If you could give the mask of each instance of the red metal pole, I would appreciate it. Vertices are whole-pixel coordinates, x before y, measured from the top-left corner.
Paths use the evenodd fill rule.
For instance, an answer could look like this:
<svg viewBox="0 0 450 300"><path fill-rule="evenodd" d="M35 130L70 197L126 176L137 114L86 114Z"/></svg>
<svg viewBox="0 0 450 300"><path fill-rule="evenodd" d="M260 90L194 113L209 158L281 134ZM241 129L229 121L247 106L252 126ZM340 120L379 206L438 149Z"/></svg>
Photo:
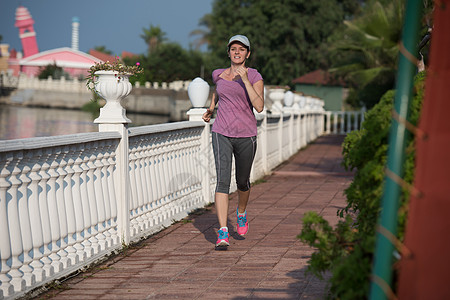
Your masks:
<svg viewBox="0 0 450 300"><path fill-rule="evenodd" d="M450 111L450 99L449 95L450 79L450 0L435 1L434 22L431 45L430 64L427 73L425 88L425 98L418 127L426 134L426 139L416 138L416 166L414 187L421 192L422 196L412 196L410 201L409 216L406 230L405 245L412 252L411 256L403 258L400 263L398 293L399 299L450 299L450 180L450 123L448 115Z"/></svg>

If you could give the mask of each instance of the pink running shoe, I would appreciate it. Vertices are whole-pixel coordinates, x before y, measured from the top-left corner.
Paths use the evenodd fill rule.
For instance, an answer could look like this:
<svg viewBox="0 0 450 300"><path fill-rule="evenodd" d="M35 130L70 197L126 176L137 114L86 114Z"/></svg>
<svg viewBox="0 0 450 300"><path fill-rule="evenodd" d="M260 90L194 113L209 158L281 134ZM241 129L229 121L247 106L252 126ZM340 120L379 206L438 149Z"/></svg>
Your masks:
<svg viewBox="0 0 450 300"><path fill-rule="evenodd" d="M245 211L244 215L239 215L238 209L237 211L237 233L242 236L246 234L248 231L249 225L247 219L247 211Z"/></svg>
<svg viewBox="0 0 450 300"><path fill-rule="evenodd" d="M216 244L216 250L226 250L229 245L229 234L227 230L225 229L220 229L218 232L218 238Z"/></svg>

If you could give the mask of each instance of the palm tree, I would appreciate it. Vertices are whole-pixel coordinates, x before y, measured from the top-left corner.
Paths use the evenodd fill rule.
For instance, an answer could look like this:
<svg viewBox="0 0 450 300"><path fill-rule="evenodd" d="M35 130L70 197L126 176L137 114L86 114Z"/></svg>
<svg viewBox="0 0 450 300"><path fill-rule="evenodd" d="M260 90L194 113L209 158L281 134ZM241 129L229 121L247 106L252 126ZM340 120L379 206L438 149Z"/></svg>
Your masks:
<svg viewBox="0 0 450 300"><path fill-rule="evenodd" d="M400 0L395 0L384 6L378 1L367 7L364 14L360 17L352 21L343 21L347 27L345 33L344 38L335 45L335 50L349 53L351 58L347 63L331 70L349 75L351 80L362 83L372 79L383 69L396 70L398 54L398 44L401 37L404 9L404 1Z"/></svg>
<svg viewBox="0 0 450 300"><path fill-rule="evenodd" d="M158 47L158 45L167 40L166 37L166 33L162 31L162 29L158 26L156 26L150 25L149 29L143 28L144 33L139 36L144 39L144 40L148 46L148 50L150 54L151 53Z"/></svg>
<svg viewBox="0 0 450 300"><path fill-rule="evenodd" d="M193 45L195 50L199 50L201 46L210 44L210 33L209 28L211 28L212 18L211 14L206 14L200 19L199 24L199 25L208 28L206 29L199 29L193 30L190 34L190 36L199 36L198 38L194 40Z"/></svg>
<svg viewBox="0 0 450 300"><path fill-rule="evenodd" d="M362 14L357 18L351 21L348 20L344 21L346 28L339 40L335 42L332 48L335 53L339 53L340 57L338 64L333 68L329 69L329 71L345 78L356 91L357 97L368 97L369 90L361 93L365 88L370 87L370 92L372 99L358 99L366 101L366 105L370 107L376 103L384 92L394 86L395 76L395 72L397 65L398 54L403 22L404 8L404 0L392 0L394 1L382 4L378 1L373 2L366 6ZM379 90L374 94L373 90Z"/></svg>

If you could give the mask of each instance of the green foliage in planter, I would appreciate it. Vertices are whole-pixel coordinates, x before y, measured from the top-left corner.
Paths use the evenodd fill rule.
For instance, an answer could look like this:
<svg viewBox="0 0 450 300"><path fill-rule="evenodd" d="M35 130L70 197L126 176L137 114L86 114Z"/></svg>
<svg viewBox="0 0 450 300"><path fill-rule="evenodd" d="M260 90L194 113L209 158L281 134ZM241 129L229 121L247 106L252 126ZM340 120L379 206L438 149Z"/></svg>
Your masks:
<svg viewBox="0 0 450 300"><path fill-rule="evenodd" d="M308 212L303 219L303 228L301 233L298 237L304 242L317 249L311 258L308 270L319 277L326 271L331 271L332 275L330 279L330 297L334 299L366 299L370 283L370 276L372 259L375 245L375 230L380 209L380 202L383 190L384 170L387 160L388 138L395 91L388 91L381 99L367 114L361 130L351 132L345 139L343 146L344 166L349 170L356 170L354 180L346 190L347 207L337 212L341 219L334 229L329 223L315 212ZM416 76L415 85L415 95L411 104L409 120L413 125L417 124L424 94L424 84L425 74L421 73ZM404 179L411 184L414 177L414 142L411 138L407 147ZM408 192L404 190L401 197L401 207L399 211L399 223L398 237L402 241L406 220Z"/></svg>

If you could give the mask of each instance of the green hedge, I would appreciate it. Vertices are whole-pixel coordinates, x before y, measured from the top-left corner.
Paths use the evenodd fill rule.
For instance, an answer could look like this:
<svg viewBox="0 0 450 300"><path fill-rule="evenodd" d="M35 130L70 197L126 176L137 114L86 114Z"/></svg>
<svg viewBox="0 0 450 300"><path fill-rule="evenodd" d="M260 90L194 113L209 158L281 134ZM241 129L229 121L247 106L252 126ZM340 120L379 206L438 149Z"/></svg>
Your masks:
<svg viewBox="0 0 450 300"><path fill-rule="evenodd" d="M315 212L308 212L303 219L303 228L301 233L298 237L304 242L318 249L311 257L308 271L321 278L326 271L331 272L329 297L333 299L366 299L369 290L372 261L375 245L375 230L379 215L384 179L384 169L387 159L388 138L394 99L395 91L391 90L384 94L379 103L366 113L366 117L361 130L349 133L344 140L343 147L344 166L349 170L355 170L355 175L352 182L345 192L347 199L347 204L346 208L337 212L341 219L334 229L325 220ZM424 72L416 75L414 88L415 92L411 106L409 121L413 124L417 124L423 99L425 76ZM404 179L411 184L414 176L414 162L415 152L413 139L410 139L406 150L405 173ZM401 197L401 207L399 211L399 240L403 239L407 214L408 198L408 191L404 190Z"/></svg>

